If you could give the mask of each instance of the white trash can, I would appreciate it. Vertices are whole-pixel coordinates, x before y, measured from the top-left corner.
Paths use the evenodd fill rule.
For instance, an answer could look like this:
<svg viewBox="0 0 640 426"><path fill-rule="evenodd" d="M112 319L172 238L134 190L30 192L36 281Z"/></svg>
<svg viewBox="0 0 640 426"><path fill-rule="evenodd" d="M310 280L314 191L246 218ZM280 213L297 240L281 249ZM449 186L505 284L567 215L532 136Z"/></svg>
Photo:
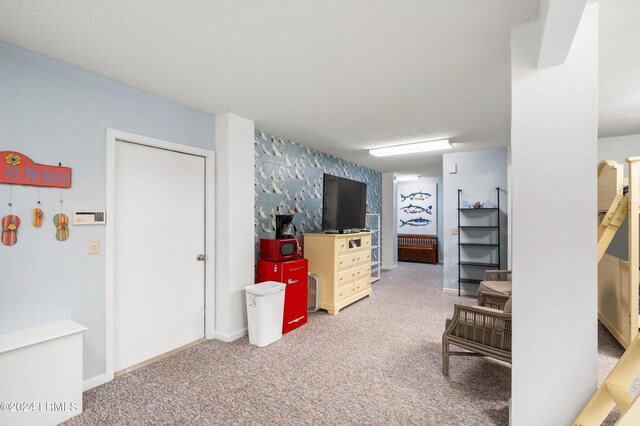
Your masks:
<svg viewBox="0 0 640 426"><path fill-rule="evenodd" d="M249 340L250 343L259 347L264 347L278 340L282 337L283 316L284 306L285 284L273 281L268 281L245 287L248 324Z"/></svg>

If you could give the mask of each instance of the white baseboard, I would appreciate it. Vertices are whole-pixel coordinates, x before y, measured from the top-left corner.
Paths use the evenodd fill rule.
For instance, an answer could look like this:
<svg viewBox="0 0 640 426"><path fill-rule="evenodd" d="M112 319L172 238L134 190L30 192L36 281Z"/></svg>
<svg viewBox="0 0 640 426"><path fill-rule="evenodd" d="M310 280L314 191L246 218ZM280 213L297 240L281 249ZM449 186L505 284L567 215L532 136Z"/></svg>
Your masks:
<svg viewBox="0 0 640 426"><path fill-rule="evenodd" d="M477 296L477 292L473 291L463 290L461 290L460 293L461 296ZM443 292L445 293L454 294L458 295L458 291L457 289L447 288L443 288Z"/></svg>
<svg viewBox="0 0 640 426"><path fill-rule="evenodd" d="M105 374L101 374L91 378L83 381L83 392L91 389L106 383L106 376Z"/></svg>
<svg viewBox="0 0 640 426"><path fill-rule="evenodd" d="M393 270L397 268L398 266L398 264L394 265L388 266L381 266L381 269L384 270Z"/></svg>
<svg viewBox="0 0 640 426"><path fill-rule="evenodd" d="M248 330L247 326L235 332L229 334L218 331L214 331L214 338L226 342L231 342L248 334Z"/></svg>

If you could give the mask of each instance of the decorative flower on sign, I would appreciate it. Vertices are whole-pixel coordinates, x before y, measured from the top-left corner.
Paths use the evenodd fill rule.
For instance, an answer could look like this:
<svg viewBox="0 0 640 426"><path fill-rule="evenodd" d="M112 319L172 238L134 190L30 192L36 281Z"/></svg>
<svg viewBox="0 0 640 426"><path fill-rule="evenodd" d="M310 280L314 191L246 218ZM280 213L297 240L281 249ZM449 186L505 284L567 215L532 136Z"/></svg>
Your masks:
<svg viewBox="0 0 640 426"><path fill-rule="evenodd" d="M16 225L12 224L10 224L7 226L8 230L13 231L17 229Z"/></svg>
<svg viewBox="0 0 640 426"><path fill-rule="evenodd" d="M10 165L15 166L19 165L21 163L21 159L19 155L15 154L10 154L5 157L5 159L6 163Z"/></svg>

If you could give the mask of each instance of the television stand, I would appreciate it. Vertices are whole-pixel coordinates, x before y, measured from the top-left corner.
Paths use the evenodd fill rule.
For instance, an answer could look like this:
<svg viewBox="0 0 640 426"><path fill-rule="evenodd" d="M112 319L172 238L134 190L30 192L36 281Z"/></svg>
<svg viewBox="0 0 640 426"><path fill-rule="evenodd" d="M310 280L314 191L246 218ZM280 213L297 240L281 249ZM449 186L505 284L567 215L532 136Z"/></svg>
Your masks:
<svg viewBox="0 0 640 426"><path fill-rule="evenodd" d="M320 308L327 310L330 315L335 315L343 308L359 300L372 294L371 283L371 233L360 233L345 235L311 234L304 234L305 257L309 260L309 272L319 276L321 284L321 297Z"/></svg>

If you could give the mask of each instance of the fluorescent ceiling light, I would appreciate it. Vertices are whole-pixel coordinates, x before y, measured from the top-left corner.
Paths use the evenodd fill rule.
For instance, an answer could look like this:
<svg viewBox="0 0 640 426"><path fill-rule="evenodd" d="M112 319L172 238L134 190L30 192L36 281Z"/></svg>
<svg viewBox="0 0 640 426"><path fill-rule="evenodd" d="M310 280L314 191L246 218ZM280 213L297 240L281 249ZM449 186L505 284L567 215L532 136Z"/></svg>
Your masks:
<svg viewBox="0 0 640 426"><path fill-rule="evenodd" d="M401 175L395 177L396 181L400 182L401 181L407 181L418 180L419 178L419 176L415 175Z"/></svg>
<svg viewBox="0 0 640 426"><path fill-rule="evenodd" d="M400 145L391 146L382 148L373 149L369 150L369 154L380 157L383 156L388 156L405 154L421 152L448 149L453 148L448 139L439 140L422 142Z"/></svg>

